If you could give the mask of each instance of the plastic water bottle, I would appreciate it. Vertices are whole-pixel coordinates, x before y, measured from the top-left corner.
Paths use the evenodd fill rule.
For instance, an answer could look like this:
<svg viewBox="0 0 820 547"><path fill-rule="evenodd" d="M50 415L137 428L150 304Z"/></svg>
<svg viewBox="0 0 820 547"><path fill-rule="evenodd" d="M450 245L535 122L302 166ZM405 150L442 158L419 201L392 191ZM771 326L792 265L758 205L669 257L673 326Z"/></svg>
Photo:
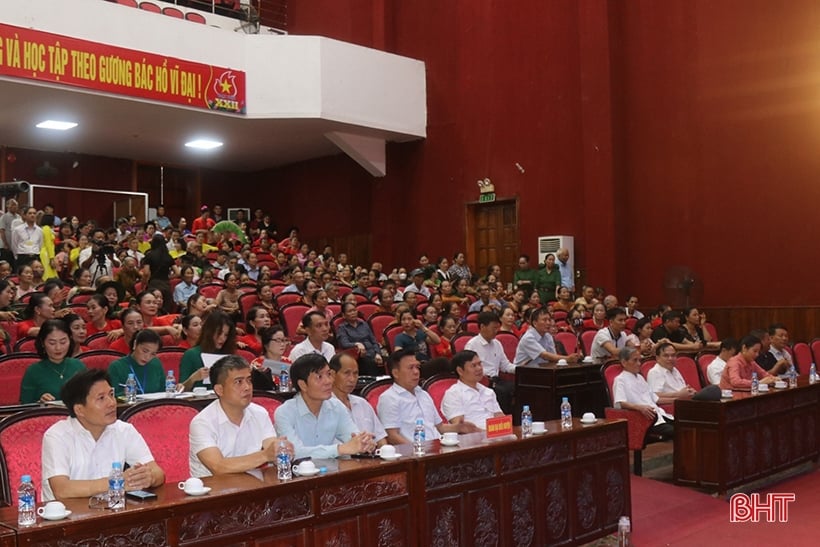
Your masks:
<svg viewBox="0 0 820 547"><path fill-rule="evenodd" d="M423 419L419 418L416 422L413 435L413 446L414 454L419 455L424 454L424 444L426 435L425 430Z"/></svg>
<svg viewBox="0 0 820 547"><path fill-rule="evenodd" d="M818 379L817 375L817 371L815 363L811 363L809 375L809 380L810 384L812 384L816 383Z"/></svg>
<svg viewBox="0 0 820 547"><path fill-rule="evenodd" d="M756 372L752 372L751 385L751 395L758 395L759 393L759 385L758 376Z"/></svg>
<svg viewBox="0 0 820 547"><path fill-rule="evenodd" d="M125 395L127 403L135 403L137 394L137 385L135 377L133 373L129 373L128 377L125 384Z"/></svg>
<svg viewBox="0 0 820 547"><path fill-rule="evenodd" d="M176 393L176 382L174 372L172 369L168 369L165 381L165 391L167 397L174 397Z"/></svg>
<svg viewBox="0 0 820 547"><path fill-rule="evenodd" d="M36 513L35 509L36 503L36 493L35 488L32 483L30 475L23 475L21 478L21 483L18 490L18 525L24 527L30 526L36 524Z"/></svg>
<svg viewBox="0 0 820 547"><path fill-rule="evenodd" d="M532 436L532 424L533 420L529 405L524 405L523 408L521 418L521 426L522 436L526 438Z"/></svg>
<svg viewBox="0 0 820 547"><path fill-rule="evenodd" d="M277 476L280 481L292 480L292 474L291 459L289 454L286 449L286 445L285 441L280 441L277 453L277 458L276 462L277 468Z"/></svg>
<svg viewBox="0 0 820 547"><path fill-rule="evenodd" d="M631 540L631 522L630 517L626 516L620 516L618 524L618 547L629 547L632 545Z"/></svg>
<svg viewBox="0 0 820 547"><path fill-rule="evenodd" d="M290 381L287 366L283 364L280 371L279 380L279 388L281 392L290 392Z"/></svg>
<svg viewBox="0 0 820 547"><path fill-rule="evenodd" d="M561 424L562 429L571 429L573 425L572 420L572 415L571 406L569 402L567 397L563 397L562 402L560 406Z"/></svg>
<svg viewBox="0 0 820 547"><path fill-rule="evenodd" d="M121 462L116 461L112 463L112 468L109 477L109 488L108 492L109 500L109 508L115 510L125 509L125 502L124 479Z"/></svg>
<svg viewBox="0 0 820 547"><path fill-rule="evenodd" d="M788 373L788 377L789 387L793 388L797 387L797 373L795 368L794 365L790 365Z"/></svg>

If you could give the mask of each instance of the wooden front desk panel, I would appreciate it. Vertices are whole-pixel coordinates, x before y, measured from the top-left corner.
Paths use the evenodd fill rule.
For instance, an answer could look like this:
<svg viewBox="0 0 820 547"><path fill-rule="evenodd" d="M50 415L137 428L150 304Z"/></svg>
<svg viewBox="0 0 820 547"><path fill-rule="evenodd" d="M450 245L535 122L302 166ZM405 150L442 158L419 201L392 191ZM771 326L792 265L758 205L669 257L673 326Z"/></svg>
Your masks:
<svg viewBox="0 0 820 547"><path fill-rule="evenodd" d="M404 457L393 462L362 460L328 461L329 475L279 483L273 470L267 471L263 481L245 474L204 479L213 492L200 498L187 497L171 483L157 489L157 502L128 502L127 510L117 513L88 509L86 499L69 501L66 506L74 512L66 521L40 522L35 527L17 530L15 508L0 509L0 524L18 533L16 545L118 545L141 546L182 545L327 546L402 546L457 545L577 545L616 531L618 517L631 512L626 423L618 421L583 427L576 419L574 430L560 433L558 423L548 423L549 433L531 438L486 443L480 434L463 436L460 447L441 447L437 441L428 443L427 455L417 458L410 456L410 446L399 447Z"/></svg>
<svg viewBox="0 0 820 547"><path fill-rule="evenodd" d="M530 365L516 368L515 391L515 409L514 418L517 424L520 423L520 416L523 404L529 404L535 420L551 420L560 418L560 405L563 396L569 397L574 416L581 416L586 412L593 412L599 417L603 417L606 404L606 392L600 372L601 365L583 364L559 366L554 363L545 363L540 365Z"/></svg>
<svg viewBox="0 0 820 547"><path fill-rule="evenodd" d="M820 384L809 385L805 379L800 379L799 388L775 390L753 397L747 392L735 392L733 399L716 402L681 400L675 402L674 479L676 483L714 489L722 493L728 490L805 462L817 459L820 452L818 441L818 427L820 423Z"/></svg>

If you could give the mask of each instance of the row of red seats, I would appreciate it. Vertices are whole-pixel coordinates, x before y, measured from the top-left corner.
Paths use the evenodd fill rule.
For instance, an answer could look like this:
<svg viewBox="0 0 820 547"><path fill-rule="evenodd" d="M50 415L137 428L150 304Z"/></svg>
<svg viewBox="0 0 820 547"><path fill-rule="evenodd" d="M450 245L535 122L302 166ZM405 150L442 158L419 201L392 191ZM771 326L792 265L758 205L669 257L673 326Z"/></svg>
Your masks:
<svg viewBox="0 0 820 547"><path fill-rule="evenodd" d="M197 23L206 24L206 19L202 14L195 12L185 12L174 6L161 7L157 4L149 1L125 0L109 0L121 5L137 8L153 13L157 13L180 19L191 21ZM233 6L234 0L230 0ZM238 9L238 0L236 0L237 6ZM231 9L237 9L232 6Z"/></svg>

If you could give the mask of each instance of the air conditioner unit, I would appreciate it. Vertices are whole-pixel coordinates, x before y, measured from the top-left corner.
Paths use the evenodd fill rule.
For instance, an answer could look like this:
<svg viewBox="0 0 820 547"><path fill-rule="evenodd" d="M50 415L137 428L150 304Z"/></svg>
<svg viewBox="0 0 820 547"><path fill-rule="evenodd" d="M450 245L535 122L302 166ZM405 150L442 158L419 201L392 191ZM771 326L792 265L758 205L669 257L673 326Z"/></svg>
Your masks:
<svg viewBox="0 0 820 547"><path fill-rule="evenodd" d="M543 264L548 253L554 254L561 248L566 248L569 252L569 259L568 263L572 271L575 272L574 263L575 254L574 251L574 236L559 235L545 236L538 237L538 265Z"/></svg>

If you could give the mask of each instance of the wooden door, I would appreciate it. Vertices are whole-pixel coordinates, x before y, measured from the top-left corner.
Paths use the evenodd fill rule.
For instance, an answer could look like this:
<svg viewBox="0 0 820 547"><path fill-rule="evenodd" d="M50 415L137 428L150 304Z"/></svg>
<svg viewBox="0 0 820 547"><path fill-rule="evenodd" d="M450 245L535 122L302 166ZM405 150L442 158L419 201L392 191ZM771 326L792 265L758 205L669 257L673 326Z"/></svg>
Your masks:
<svg viewBox="0 0 820 547"><path fill-rule="evenodd" d="M519 253L519 238L517 216L517 200L513 199L487 203L471 203L467 205L467 262L480 277L486 277L489 265L500 264L502 273L501 280L505 285L512 282Z"/></svg>

